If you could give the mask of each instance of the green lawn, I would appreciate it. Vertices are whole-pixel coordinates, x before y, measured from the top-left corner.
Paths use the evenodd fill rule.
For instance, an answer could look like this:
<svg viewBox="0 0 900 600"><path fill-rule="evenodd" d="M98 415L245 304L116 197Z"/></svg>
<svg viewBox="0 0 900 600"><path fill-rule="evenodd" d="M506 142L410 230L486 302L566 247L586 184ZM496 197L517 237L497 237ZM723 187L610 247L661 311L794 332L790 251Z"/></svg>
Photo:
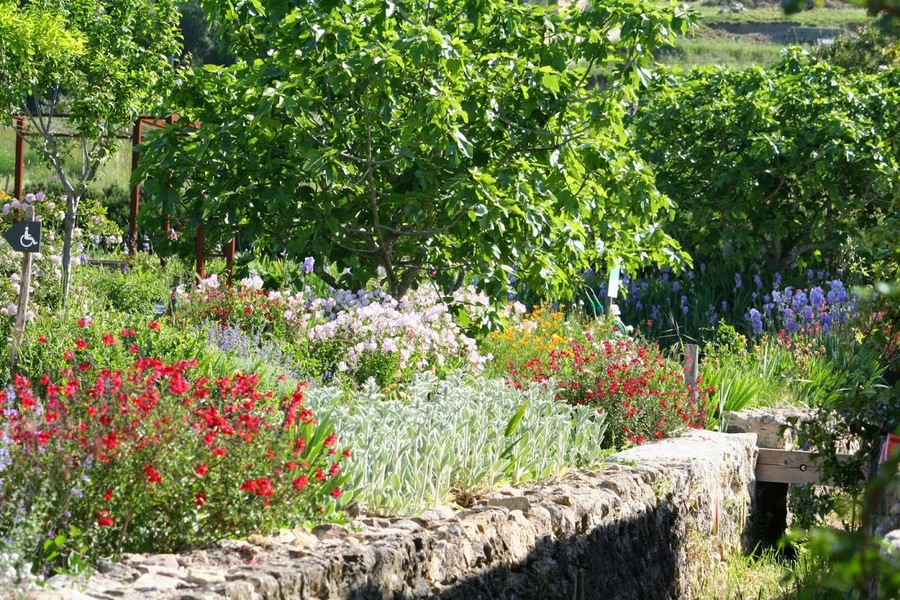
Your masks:
<svg viewBox="0 0 900 600"><path fill-rule="evenodd" d="M94 182L90 187L94 189L103 189L112 186L128 189L131 167L130 141L122 140L118 152L100 170ZM38 153L26 146L24 180L25 191L38 191L45 186L48 181L57 183L58 179L48 166L41 161ZM14 185L15 145L15 132L10 128L0 128L0 182L7 193L12 193ZM77 163L74 156L67 161L68 166L74 167Z"/></svg>

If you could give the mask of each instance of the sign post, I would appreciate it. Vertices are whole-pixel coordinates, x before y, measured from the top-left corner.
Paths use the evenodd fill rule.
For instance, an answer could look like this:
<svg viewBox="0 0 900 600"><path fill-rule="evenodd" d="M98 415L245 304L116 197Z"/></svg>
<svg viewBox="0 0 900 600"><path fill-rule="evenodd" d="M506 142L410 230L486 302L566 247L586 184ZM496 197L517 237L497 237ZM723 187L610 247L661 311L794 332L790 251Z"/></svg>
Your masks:
<svg viewBox="0 0 900 600"><path fill-rule="evenodd" d="M24 207L25 219L14 224L10 229L3 233L4 237L14 250L23 252L23 261L17 312L13 332L11 352L11 364L14 369L24 331L25 320L30 292L30 286L32 259L32 254L40 251L41 222L34 220L34 207L26 203Z"/></svg>

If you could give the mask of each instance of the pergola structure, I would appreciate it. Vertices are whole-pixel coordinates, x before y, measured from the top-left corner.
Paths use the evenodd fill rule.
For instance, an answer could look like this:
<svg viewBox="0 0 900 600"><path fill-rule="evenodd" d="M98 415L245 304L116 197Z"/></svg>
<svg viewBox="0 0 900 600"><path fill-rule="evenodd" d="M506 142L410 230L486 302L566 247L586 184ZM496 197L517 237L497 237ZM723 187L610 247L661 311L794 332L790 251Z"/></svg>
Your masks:
<svg viewBox="0 0 900 600"><path fill-rule="evenodd" d="M131 169L132 175L138 167L140 154L136 149L142 142L144 124L160 128L179 120L179 116L174 114L162 119L151 116L141 116L135 120L130 137L125 135L114 136L118 139L131 140L132 146L132 156ZM236 238L234 237L227 243L223 253L210 253L206 252L202 220L196 231L196 273L199 278L205 277L205 263L207 258L224 257L231 272L233 266L236 248ZM20 200L23 198L23 189L26 124L24 115L14 116L16 136L14 178L14 197ZM136 184L131 187L130 197L129 224L127 243L129 254L134 255L138 249L137 218L140 208L140 186ZM67 113L55 113L48 116L52 118L67 118ZM77 137L72 134L64 133L55 133L59 137ZM192 127L199 128L199 122Z"/></svg>

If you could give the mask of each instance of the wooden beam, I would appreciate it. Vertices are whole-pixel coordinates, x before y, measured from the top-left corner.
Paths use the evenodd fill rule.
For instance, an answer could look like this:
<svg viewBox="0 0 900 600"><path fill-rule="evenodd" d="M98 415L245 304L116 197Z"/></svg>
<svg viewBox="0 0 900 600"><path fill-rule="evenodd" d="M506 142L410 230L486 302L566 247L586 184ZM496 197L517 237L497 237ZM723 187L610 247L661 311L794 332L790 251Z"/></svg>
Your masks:
<svg viewBox="0 0 900 600"><path fill-rule="evenodd" d="M760 482L769 482L795 484L809 484L832 485L831 480L823 480L819 465L820 459L814 458L813 453L806 451L794 451L760 448L756 466L756 480ZM838 454L838 461L846 461L854 456L850 454Z"/></svg>

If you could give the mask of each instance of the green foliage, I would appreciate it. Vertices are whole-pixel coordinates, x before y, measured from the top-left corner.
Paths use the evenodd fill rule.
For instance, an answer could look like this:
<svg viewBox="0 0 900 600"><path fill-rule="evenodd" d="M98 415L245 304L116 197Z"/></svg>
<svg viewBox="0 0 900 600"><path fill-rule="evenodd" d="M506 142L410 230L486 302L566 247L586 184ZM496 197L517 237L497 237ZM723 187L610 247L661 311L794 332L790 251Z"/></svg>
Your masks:
<svg viewBox="0 0 900 600"><path fill-rule="evenodd" d="M600 447L606 427L603 417L590 408L559 404L547 390L538 386L513 391L500 380L485 379L456 372L442 380L428 373L415 376L402 400L386 399L376 386L366 385L349 398L337 388L313 388L307 393L309 404L321 415L330 415L345 441L355 449L353 471L346 484L353 500L366 510L378 514L413 514L437 505L445 505L452 500L467 506L475 495L505 484L516 484L559 476L570 466L592 466L598 464L605 453Z"/></svg>
<svg viewBox="0 0 900 600"><path fill-rule="evenodd" d="M887 492L892 489L896 492L900 483L898 468L900 454L896 454L884 463L866 485L862 500L861 522L859 527L850 531L839 531L829 528L821 527L806 531L796 530L791 533L792 540L806 543L811 554L828 564L828 576L822 579L815 590L808 590L800 597L805 600L824 598L892 600L900 595L900 571L897 567L900 555L884 538L873 533L878 507Z"/></svg>
<svg viewBox="0 0 900 600"><path fill-rule="evenodd" d="M884 115L897 114L899 98L896 72L849 73L826 62L817 62L795 49L770 70L752 68L737 72L716 68L697 69L684 76L663 72L654 79L633 121L641 155L656 168L658 188L672 197L678 207L673 230L683 246L691 249L694 260L718 261L737 268L748 267L752 261L765 260L774 272L794 260L808 263L817 258L833 259L848 240L895 221L894 185L899 172L896 154L897 120Z"/></svg>
<svg viewBox="0 0 900 600"><path fill-rule="evenodd" d="M870 296L868 308L858 323L859 339L852 344L839 344L824 353L823 358L831 367L823 376L820 366L807 381L819 386L809 389L812 405L816 408L815 419L802 422L798 427L798 439L821 456L822 472L836 482L855 504L864 491L865 477L874 472L874 461L887 433L894 431L900 426L900 361L897 356L900 345L900 323L897 287L886 286L874 297ZM802 495L802 501L810 507L811 519L802 523L807 525L822 517L835 508L835 496L812 489ZM860 446L849 460L840 460L837 455L850 439Z"/></svg>
<svg viewBox="0 0 900 600"><path fill-rule="evenodd" d="M202 217L207 240L219 244L240 230L243 243L276 255L315 256L350 269L348 287L355 290L382 272L389 293L399 298L427 275L448 290L473 277L495 298L505 297L510 269L519 281L560 298L571 294L579 271L595 261L632 265L675 262L685 257L659 225L670 216L670 201L656 190L651 172L636 156L623 126L624 111L639 82L648 78L649 51L687 29L689 16L673 3L615 0L587 11L552 9L504 0L428 2L285 3L274 1L233 4L202 2L237 59L233 66L196 68L181 81L171 101L183 118L146 146L142 163L147 186L177 230L193 230Z"/></svg>
<svg viewBox="0 0 900 600"><path fill-rule="evenodd" d="M885 68L897 65L900 58L900 41L898 41L898 26L891 18L883 17L876 22L867 25L854 34L841 36L834 40L834 43L818 47L815 54L817 58L850 71L876 73Z"/></svg>

